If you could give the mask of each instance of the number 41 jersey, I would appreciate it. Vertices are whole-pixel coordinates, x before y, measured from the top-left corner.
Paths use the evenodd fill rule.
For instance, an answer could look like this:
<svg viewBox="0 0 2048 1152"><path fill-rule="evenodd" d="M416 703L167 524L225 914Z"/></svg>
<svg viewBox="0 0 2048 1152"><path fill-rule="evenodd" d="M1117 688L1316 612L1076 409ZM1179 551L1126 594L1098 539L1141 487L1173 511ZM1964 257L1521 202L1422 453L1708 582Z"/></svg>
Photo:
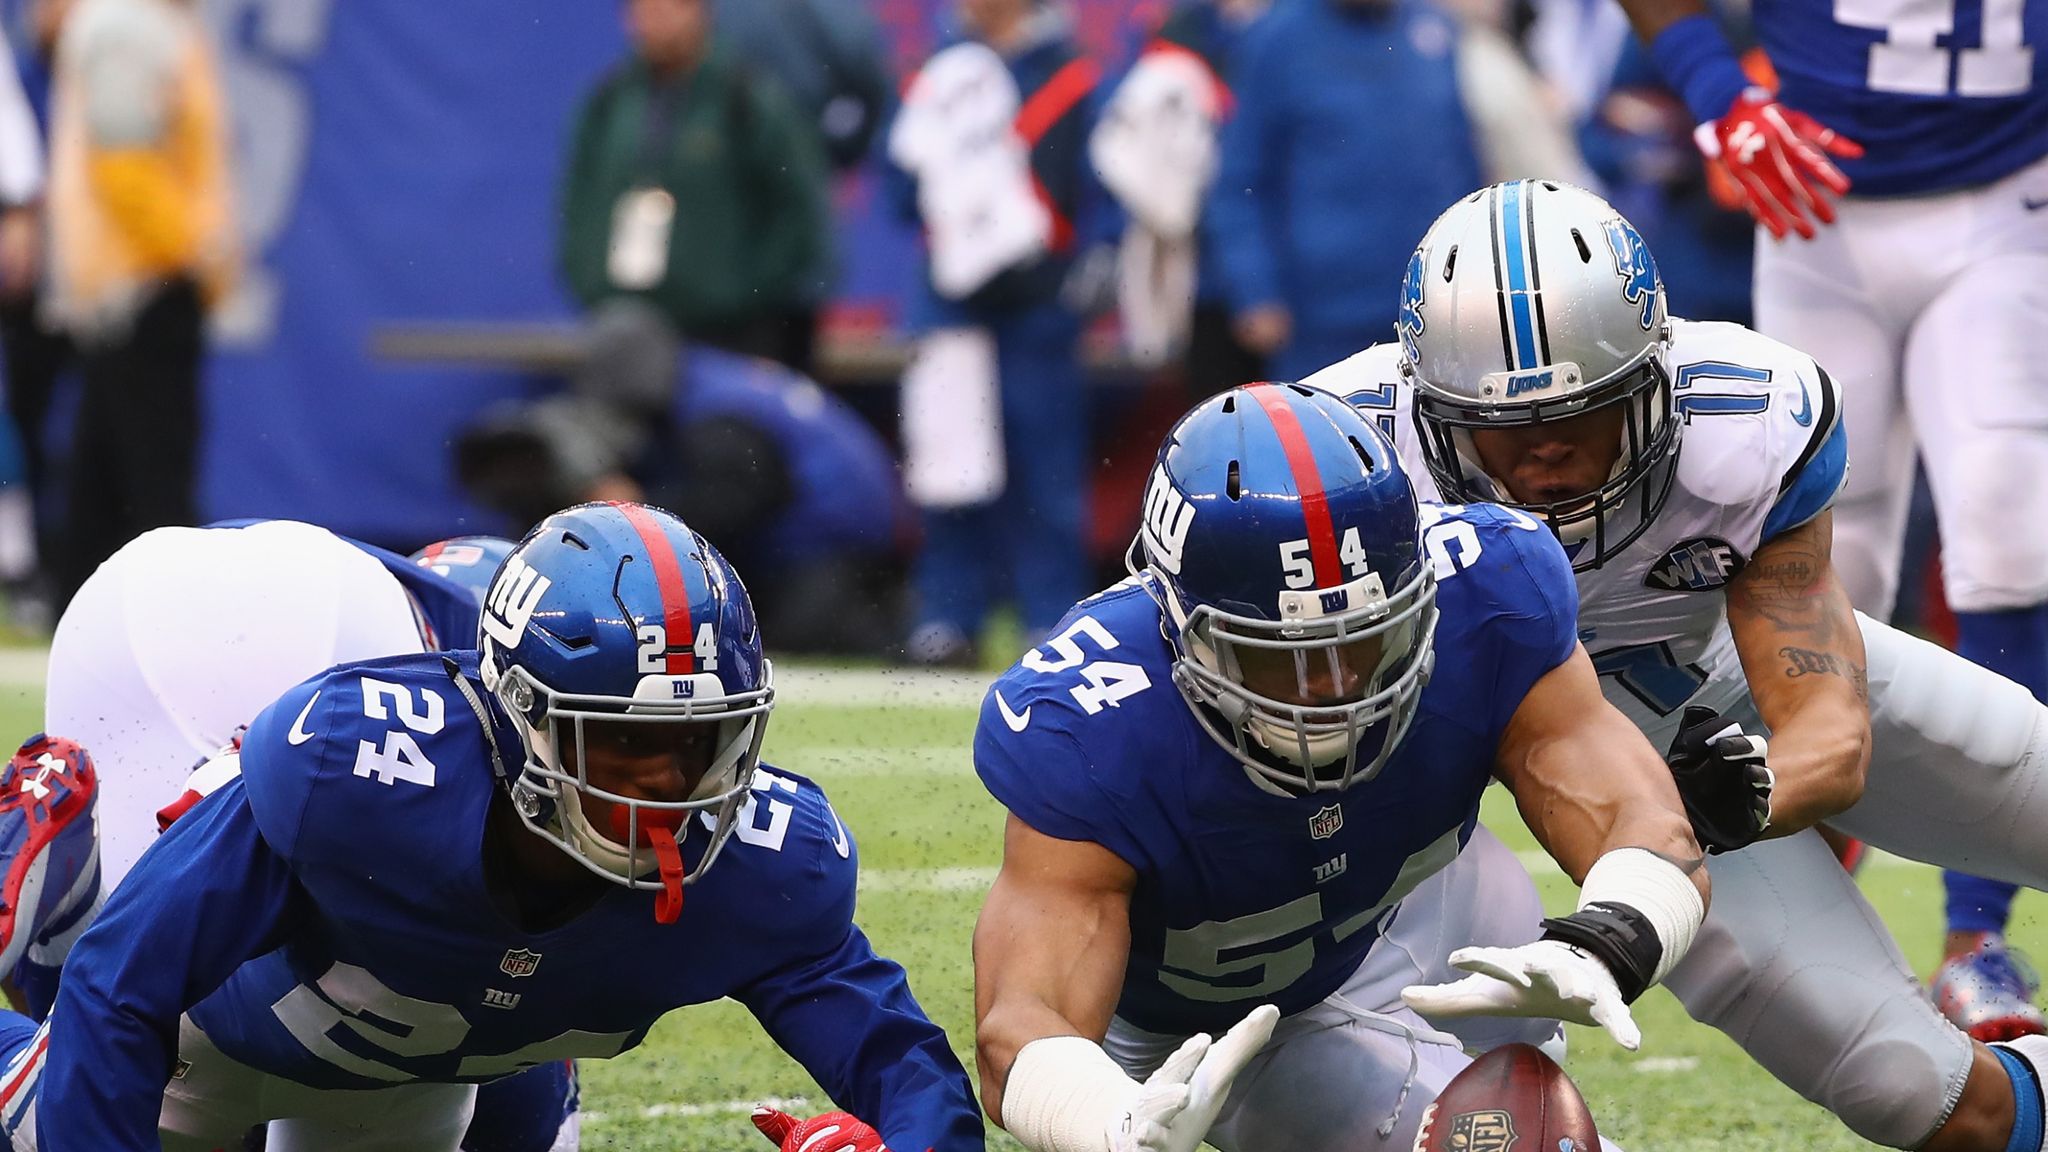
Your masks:
<svg viewBox="0 0 2048 1152"><path fill-rule="evenodd" d="M1669 358L1680 425L1676 474L1659 517L1632 545L1599 568L1577 573L1580 637L1593 657L1606 696L1646 733L1655 748L1667 748L1687 703L1727 710L1747 698L1747 682L1727 627L1724 590L1766 541L1810 521L1830 506L1846 475L1847 447L1836 384L1810 357L1739 324L1674 320ZM1400 347L1380 344L1308 378L1307 383L1332 391L1381 420L1420 491L1434 492L1413 418L1411 386L1399 375Z"/></svg>
<svg viewBox="0 0 2048 1152"><path fill-rule="evenodd" d="M1101 844L1138 873L1130 908L1131 949L1117 1015L1143 1029L1176 1035L1225 1029L1262 1002L1296 1013L1334 993L1362 962L1404 895L1454 857L1471 832L1503 730L1532 684L1574 652L1574 591L1568 564L1557 542L1528 517L1490 505L1424 506L1425 541L1439 578L1435 666L1409 733L1377 777L1343 791L1301 796L1269 793L1203 729L1172 681L1174 653L1164 636L1162 612L1142 578L1125 581L1075 606L1050 640L999 677L984 699L974 746L975 766L989 791L1017 817L1045 836Z"/></svg>

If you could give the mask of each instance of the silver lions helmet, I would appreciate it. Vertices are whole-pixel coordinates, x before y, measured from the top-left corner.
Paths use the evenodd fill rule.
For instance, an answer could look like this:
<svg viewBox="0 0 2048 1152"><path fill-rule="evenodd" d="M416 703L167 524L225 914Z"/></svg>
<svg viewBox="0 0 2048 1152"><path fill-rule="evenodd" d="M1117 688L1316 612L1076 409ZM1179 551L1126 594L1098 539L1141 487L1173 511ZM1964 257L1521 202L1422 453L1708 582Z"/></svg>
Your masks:
<svg viewBox="0 0 2048 1152"><path fill-rule="evenodd" d="M1410 259L1397 323L1404 372L1415 385L1415 415L1427 464L1443 496L1457 501L1491 501L1517 507L1548 522L1580 570L1598 567L1635 541L1656 517L1672 485L1680 427L1667 363L1670 334L1663 286L1643 238L1611 205L1584 189L1548 181L1518 181L1491 186L1459 201L1436 220Z"/></svg>

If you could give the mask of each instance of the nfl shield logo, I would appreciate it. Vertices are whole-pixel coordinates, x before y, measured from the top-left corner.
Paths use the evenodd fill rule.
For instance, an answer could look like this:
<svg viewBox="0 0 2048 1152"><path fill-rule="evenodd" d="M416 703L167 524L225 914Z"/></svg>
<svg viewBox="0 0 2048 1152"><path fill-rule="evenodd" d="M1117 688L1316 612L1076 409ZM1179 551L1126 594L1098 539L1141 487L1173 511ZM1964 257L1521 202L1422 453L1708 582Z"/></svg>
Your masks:
<svg viewBox="0 0 2048 1152"><path fill-rule="evenodd" d="M1516 1137L1510 1114L1502 1110L1482 1110L1458 1115L1453 1118L1449 1146L1464 1152L1506 1152L1515 1141Z"/></svg>
<svg viewBox="0 0 2048 1152"><path fill-rule="evenodd" d="M1313 839L1328 839L1341 829L1343 822L1342 808L1336 803L1323 808L1309 819L1309 831Z"/></svg>
<svg viewBox="0 0 2048 1152"><path fill-rule="evenodd" d="M500 964L501 971L512 977L525 977L534 973L543 954L521 948L507 951Z"/></svg>

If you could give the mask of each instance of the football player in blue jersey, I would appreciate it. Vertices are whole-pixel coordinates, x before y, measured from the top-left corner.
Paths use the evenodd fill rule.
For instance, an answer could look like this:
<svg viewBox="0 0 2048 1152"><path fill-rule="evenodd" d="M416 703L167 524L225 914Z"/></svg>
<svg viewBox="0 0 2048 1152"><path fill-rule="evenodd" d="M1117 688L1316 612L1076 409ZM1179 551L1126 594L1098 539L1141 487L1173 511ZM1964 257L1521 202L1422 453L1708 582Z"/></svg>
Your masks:
<svg viewBox="0 0 2048 1152"><path fill-rule="evenodd" d="M1556 1035L1556 1019L1599 1024L1630 1049L1641 1039L1626 1006L1683 956L1705 909L1702 858L1662 760L1605 700L1577 635L1571 568L1556 540L1527 515L1484 505L1420 505L1388 442L1367 418L1320 389L1272 383L1235 388L1195 407L1169 433L1148 484L1130 579L1076 605L1050 639L998 679L985 698L973 751L978 774L1008 810L1003 863L975 930L977 1037L985 1110L1034 1152L1287 1148L1408 1147L1430 1098L1481 1048ZM1535 835L1584 888L1576 913L1544 921L1527 873L1477 821L1481 792L1496 778L1508 784Z"/></svg>
<svg viewBox="0 0 2048 1152"><path fill-rule="evenodd" d="M550 517L503 562L486 599L481 652L431 653L344 665L294 688L265 710L215 771L226 780L157 839L73 949L48 1022L1 1017L0 1119L19 1148L208 1149L234 1144L255 1123L288 1149L457 1148L477 1084L577 1056L610 1056L633 1046L666 1010L729 995L750 1006L779 1044L874 1128L837 1113L830 1122L854 1148L981 1148L967 1077L911 996L900 968L875 955L851 920L855 867L851 838L813 783L757 764L773 683L743 585L713 549L668 513L638 505L587 505ZM48 750L59 773L85 756L63 741ZM769 1127L801 1135L819 1127L771 1120Z"/></svg>
<svg viewBox="0 0 2048 1152"><path fill-rule="evenodd" d="M1664 981L1695 1018L1722 1030L1782 1081L1877 1144L1942 1152L2046 1152L2039 1071L2048 1069L2048 1037L1977 1043L1930 1005L1885 927L1818 834L1821 820L1901 856L2048 885L2048 710L2017 683L1852 611L1831 559L1830 510L1850 468L1841 389L1811 356L1738 325L1669 317L1656 264L1635 228L1596 195L1563 185L1523 181L1484 189L1444 211L1416 251L1404 285L1400 342L1371 348L1312 377L1394 429L1398 454L1432 496L1500 500L1546 522L1573 555L1583 638L1605 695L1667 755L1700 841L1710 849L1714 902L1694 948Z"/></svg>
<svg viewBox="0 0 2048 1152"><path fill-rule="evenodd" d="M1736 176L1752 211L1775 238L1792 229L1806 244L1757 243L1754 311L1757 330L1816 355L1842 382L1844 420L1860 456L1834 509L1834 565L1857 608L1886 620L1896 599L1916 454L1927 474L1941 532L1943 588L1957 621L1957 651L2048 700L2048 535L2032 529L2048 517L2048 446L2048 291L2048 66L2048 3L2043 0L1933 0L1905 5L1868 0L1759 0L1751 17L1781 83L1776 94L1751 86L1701 0L1622 0L1641 37L1700 122L1698 141ZM1945 961L1933 989L1945 1013L1983 1040L2043 1030L2034 979L2008 957L2003 935L2015 891L2012 884L1949 873Z"/></svg>

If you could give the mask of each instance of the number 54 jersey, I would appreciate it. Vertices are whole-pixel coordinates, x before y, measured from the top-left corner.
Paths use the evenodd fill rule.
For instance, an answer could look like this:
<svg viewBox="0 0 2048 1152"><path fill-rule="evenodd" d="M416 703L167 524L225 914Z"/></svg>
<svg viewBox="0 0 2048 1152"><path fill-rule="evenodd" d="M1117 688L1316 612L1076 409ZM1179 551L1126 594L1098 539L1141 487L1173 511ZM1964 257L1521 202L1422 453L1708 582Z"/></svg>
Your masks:
<svg viewBox="0 0 2048 1152"><path fill-rule="evenodd" d="M1737 324L1673 319L1669 357L1680 431L1670 492L1657 518L1633 544L1599 568L1577 572L1580 637L1594 660L1605 694L1661 749L1668 747L1685 705L1698 704L1726 712L1748 698L1747 682L1727 626L1724 589L1769 539L1811 520L1830 507L1846 476L1847 452L1838 387L1811 357ZM1400 348L1392 344L1376 346L1311 376L1305 382L1334 392L1379 420L1420 491L1434 492L1412 413L1412 386L1399 374ZM1633 524L1633 504L1615 513Z"/></svg>
<svg viewBox="0 0 2048 1152"><path fill-rule="evenodd" d="M1526 516L1490 505L1422 507L1426 545L1439 579L1435 664L1411 729L1378 776L1343 791L1289 796L1266 790L1207 733L1173 682L1174 651L1166 639L1162 609L1140 576L1077 604L1049 640L1003 674L985 696L974 744L975 767L990 792L1016 817L1046 836L1101 844L1138 873L1130 907L1131 951L1116 1015L1143 1030L1180 1035L1225 1029L1262 1002L1296 1013L1336 992L1364 959L1408 892L1454 858L1472 831L1503 731L1532 684L1575 652L1575 594L1568 563L1554 537Z"/></svg>

